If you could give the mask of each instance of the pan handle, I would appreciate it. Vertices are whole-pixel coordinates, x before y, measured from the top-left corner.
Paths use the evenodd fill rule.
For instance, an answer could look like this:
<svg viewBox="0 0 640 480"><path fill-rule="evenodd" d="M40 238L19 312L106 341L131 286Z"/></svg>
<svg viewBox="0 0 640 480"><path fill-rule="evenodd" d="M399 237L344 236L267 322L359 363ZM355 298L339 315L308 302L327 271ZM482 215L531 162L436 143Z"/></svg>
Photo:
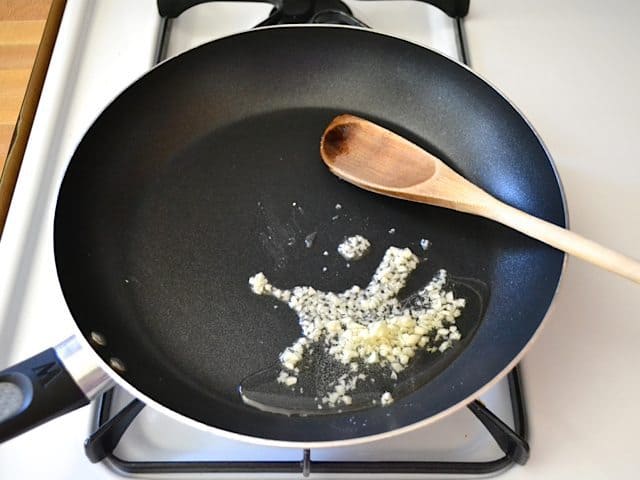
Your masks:
<svg viewBox="0 0 640 480"><path fill-rule="evenodd" d="M111 383L110 377L100 368L87 350L82 348L76 337L71 337L54 348L47 349L26 360L0 372L0 444L37 426L89 403L90 399L94 397Z"/></svg>

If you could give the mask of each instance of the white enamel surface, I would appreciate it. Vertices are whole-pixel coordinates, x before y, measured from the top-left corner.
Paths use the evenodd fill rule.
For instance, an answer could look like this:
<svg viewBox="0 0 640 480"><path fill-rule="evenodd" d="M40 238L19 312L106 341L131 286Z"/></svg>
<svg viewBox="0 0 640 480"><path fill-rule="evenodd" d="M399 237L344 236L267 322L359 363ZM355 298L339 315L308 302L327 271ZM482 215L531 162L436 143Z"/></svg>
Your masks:
<svg viewBox="0 0 640 480"><path fill-rule="evenodd" d="M466 25L473 68L493 82L521 108L545 141L555 161L563 181L574 231L640 259L640 146L636 140L640 125L640 64L638 53L640 46L640 5L633 1L611 3L596 1L542 1L474 0ZM638 408L640 351L638 347L640 299L640 286L571 258L551 317L524 361L524 375L530 416L532 456L526 468L513 468L504 477L510 479L637 478L636 432L640 426Z"/></svg>
<svg viewBox="0 0 640 480"><path fill-rule="evenodd" d="M639 153L634 136L640 126L640 101L635 88L640 82L637 54L640 12L632 0L625 3L632 11L625 14L621 6L608 13L604 2L575 0L566 2L537 1L473 0L467 29L474 68L506 93L527 114L553 154L566 187L573 229L640 258ZM53 263L51 237L54 197L68 158L87 127L109 101L150 66L158 25L154 1L99 0L90 2L69 0L0 249L0 365L4 366L61 341L70 333L72 324L58 286ZM634 432L639 425L635 406L639 385L634 367L640 360L635 344L639 328L632 317L640 308L637 286L572 260L551 319L525 363L525 386L530 404L533 451L529 465L507 471L503 478L633 478ZM120 478L104 465L91 465L83 455L82 442L89 431L92 410L85 408L0 446L0 478ZM131 459L151 458L300 459L301 452L244 444L191 428L150 409L145 409L117 452ZM429 427L385 442L313 453L315 459L344 458L377 458L420 459L422 444L430 449L429 457L471 455L475 460L498 455L470 414L464 410ZM454 57L456 52L452 21L432 7L407 1L348 2L361 19L379 30L425 44ZM174 22L170 56L215 37L237 32L262 19L269 10L263 5L224 4L197 6ZM500 413L504 413L504 381L483 398ZM612 174L598 165L622 167L624 174ZM454 445L454 453L442 450Z"/></svg>

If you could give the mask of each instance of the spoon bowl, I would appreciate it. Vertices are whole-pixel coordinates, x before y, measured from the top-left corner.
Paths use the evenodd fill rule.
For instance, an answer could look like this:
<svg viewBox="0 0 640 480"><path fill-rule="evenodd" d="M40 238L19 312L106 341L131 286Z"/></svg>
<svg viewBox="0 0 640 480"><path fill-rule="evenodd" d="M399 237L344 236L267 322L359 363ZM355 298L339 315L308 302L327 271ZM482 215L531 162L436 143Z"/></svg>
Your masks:
<svg viewBox="0 0 640 480"><path fill-rule="evenodd" d="M605 269L640 283L640 262L607 248L570 231L521 211L498 200L457 173L437 157L397 134L370 121L348 114L344 114L335 118L326 128L319 143L322 160L333 174L364 189L389 196L451 209L484 217L496 221L558 249Z"/></svg>

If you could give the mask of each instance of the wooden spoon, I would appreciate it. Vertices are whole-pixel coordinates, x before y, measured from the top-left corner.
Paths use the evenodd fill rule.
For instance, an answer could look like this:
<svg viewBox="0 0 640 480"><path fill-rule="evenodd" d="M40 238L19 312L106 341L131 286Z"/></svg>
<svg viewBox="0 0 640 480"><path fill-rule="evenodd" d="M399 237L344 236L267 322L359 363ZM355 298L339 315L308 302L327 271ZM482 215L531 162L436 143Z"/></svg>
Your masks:
<svg viewBox="0 0 640 480"><path fill-rule="evenodd" d="M390 196L452 209L485 217L503 224L565 252L605 269L640 283L640 263L634 260L565 229L523 212L500 201L456 173L439 159L400 136L376 124L352 115L340 115L331 122L322 136L320 149L323 160L333 174L364 189Z"/></svg>

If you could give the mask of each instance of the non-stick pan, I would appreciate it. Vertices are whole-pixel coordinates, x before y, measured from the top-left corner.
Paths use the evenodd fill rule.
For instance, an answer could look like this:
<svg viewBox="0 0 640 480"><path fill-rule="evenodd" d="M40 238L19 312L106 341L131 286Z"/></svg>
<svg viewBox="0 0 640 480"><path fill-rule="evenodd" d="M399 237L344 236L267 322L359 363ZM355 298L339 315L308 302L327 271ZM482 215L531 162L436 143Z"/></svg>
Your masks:
<svg viewBox="0 0 640 480"><path fill-rule="evenodd" d="M91 364L84 373L104 372L146 403L182 420L229 435L280 445L328 446L373 439L418 427L468 403L515 365L541 326L558 285L565 257L560 252L487 220L455 212L383 197L353 187L327 172L319 156L319 137L334 115L346 112L374 120L433 152L473 182L507 203L564 227L566 221L562 193L551 159L530 125L502 95L464 66L419 45L357 28L308 26L260 29L214 41L161 64L125 90L97 119L76 149L60 189L55 218L55 259L61 287L78 329L76 340L64 344L65 363L51 350L0 374L6 406L1 414L0 438L6 439L86 400L101 384L76 387L64 367L80 343ZM279 287L305 285L336 291L367 283L388 246L410 247L418 254L423 237L432 244L406 291L424 285L439 268L481 286L477 314L460 321L463 341L425 365L415 378L415 388L389 406L316 416L285 415L258 410L243 403L237 388L244 377L276 364L279 353L301 334L294 313L271 299L250 293L248 278L261 270ZM360 233L372 242L371 254L349 266L334 250L345 236ZM10 401L5 393L22 390L22 402ZM315 232L310 249L304 239Z"/></svg>

